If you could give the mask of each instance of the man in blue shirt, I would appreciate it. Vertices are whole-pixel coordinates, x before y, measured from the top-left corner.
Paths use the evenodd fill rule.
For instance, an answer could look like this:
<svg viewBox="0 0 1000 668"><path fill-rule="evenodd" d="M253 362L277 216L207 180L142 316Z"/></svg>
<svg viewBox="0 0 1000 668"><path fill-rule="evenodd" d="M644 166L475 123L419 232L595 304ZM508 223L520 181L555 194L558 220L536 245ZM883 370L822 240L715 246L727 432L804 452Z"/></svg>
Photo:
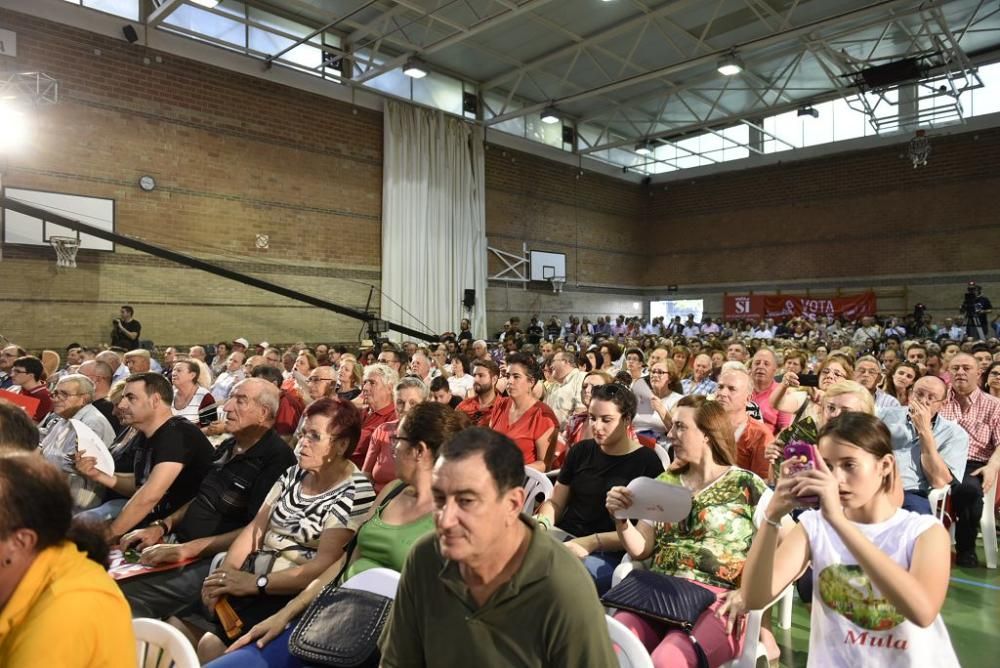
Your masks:
<svg viewBox="0 0 1000 668"><path fill-rule="evenodd" d="M915 382L908 407L883 409L878 413L891 432L894 452L904 494L903 509L924 514L932 513L927 495L931 489L947 486L954 480L963 480L969 444L967 433L955 422L938 415L947 394L946 384L938 378L928 375Z"/></svg>

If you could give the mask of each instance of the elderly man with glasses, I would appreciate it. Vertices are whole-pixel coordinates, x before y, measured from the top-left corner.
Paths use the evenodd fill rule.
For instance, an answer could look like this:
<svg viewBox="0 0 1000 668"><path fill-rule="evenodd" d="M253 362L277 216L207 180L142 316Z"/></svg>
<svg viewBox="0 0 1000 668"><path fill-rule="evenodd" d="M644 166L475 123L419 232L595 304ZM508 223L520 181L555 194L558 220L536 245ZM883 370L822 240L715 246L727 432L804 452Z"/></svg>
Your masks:
<svg viewBox="0 0 1000 668"><path fill-rule="evenodd" d="M9 345L0 350L0 389L9 389L15 385L11 375L11 370L15 360L26 355L26 351L18 346L14 345Z"/></svg>
<svg viewBox="0 0 1000 668"><path fill-rule="evenodd" d="M44 457L67 475L73 497L75 512L97 506L103 495L103 490L90 480L77 474L74 465L74 457L78 449L78 434L71 421L77 419L92 430L106 446L111 444L115 436L113 428L100 411L92 405L94 394L94 384L83 374L71 374L61 378L52 394L53 410L61 419L48 430L41 443L41 452Z"/></svg>

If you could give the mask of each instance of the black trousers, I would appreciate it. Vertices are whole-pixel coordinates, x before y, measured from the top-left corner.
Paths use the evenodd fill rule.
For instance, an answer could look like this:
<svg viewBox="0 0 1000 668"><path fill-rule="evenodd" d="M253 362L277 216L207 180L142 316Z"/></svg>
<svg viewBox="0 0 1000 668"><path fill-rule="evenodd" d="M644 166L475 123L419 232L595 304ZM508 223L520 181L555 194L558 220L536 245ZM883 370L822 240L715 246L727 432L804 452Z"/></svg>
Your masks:
<svg viewBox="0 0 1000 668"><path fill-rule="evenodd" d="M211 557L190 563L177 569L148 574L119 582L119 586L131 606L132 618L144 618L165 619L172 616L177 616L201 607L201 591L202 585L210 570Z"/></svg>
<svg viewBox="0 0 1000 668"><path fill-rule="evenodd" d="M952 499L952 506L955 522L955 539L957 552L961 553L974 551L983 511L983 498L982 477L970 475L986 463L969 460L967 463L963 480L959 483L953 483L951 491Z"/></svg>

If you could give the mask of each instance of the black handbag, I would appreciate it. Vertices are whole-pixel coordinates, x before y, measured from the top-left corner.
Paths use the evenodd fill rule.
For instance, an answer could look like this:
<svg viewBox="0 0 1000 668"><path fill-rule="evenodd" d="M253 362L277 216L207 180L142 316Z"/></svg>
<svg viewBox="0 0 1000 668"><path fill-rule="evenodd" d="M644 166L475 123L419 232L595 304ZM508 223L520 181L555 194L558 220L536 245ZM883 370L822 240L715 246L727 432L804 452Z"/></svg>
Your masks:
<svg viewBox="0 0 1000 668"><path fill-rule="evenodd" d="M679 578L646 570L633 570L620 582L603 595L601 602L607 607L630 611L683 629L688 632L698 658L699 668L708 668L708 661L703 649L691 633L692 628L699 618L717 599L714 593L692 582Z"/></svg>
<svg viewBox="0 0 1000 668"><path fill-rule="evenodd" d="M344 567L310 604L298 622L289 640L289 652L306 665L333 668L377 668L381 659L378 643L383 628L390 615L393 599L371 592L341 587L341 581L348 567L357 542L357 533L345 547ZM385 496L378 508L383 508L405 488L406 484L399 484Z"/></svg>
<svg viewBox="0 0 1000 668"><path fill-rule="evenodd" d="M307 665L340 668L377 668L380 660L378 641L391 610L392 599L371 592L339 587L331 583L317 597L297 624L289 642L289 652Z"/></svg>

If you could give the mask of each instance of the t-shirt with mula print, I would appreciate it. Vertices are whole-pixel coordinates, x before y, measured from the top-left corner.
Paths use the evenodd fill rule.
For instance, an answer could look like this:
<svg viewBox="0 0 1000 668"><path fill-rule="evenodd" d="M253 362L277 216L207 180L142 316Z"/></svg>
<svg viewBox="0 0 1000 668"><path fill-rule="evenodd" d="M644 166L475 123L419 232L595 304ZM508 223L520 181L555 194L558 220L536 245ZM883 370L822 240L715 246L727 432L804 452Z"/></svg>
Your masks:
<svg viewBox="0 0 1000 668"><path fill-rule="evenodd" d="M905 619L890 602L886 600L843 543L835 529L814 509L801 514L799 520L808 537L811 554L814 601L811 612L808 666L812 668L842 667L865 668L932 666L936 668L957 668L959 664L943 621L940 615L925 629ZM905 569L909 569L916 540L939 521L935 517L898 509L892 517L879 524L854 524L876 547Z"/></svg>

